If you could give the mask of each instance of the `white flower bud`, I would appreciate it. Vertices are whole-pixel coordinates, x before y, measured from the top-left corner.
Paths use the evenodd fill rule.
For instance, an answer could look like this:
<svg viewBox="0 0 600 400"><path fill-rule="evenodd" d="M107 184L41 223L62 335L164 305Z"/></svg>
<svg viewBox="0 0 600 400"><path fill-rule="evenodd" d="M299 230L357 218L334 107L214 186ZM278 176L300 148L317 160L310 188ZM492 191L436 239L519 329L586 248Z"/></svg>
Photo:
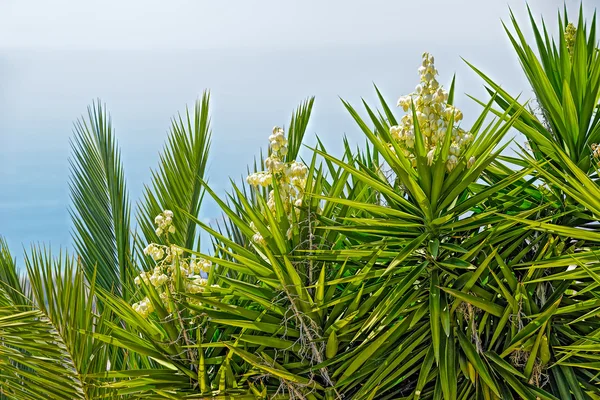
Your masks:
<svg viewBox="0 0 600 400"><path fill-rule="evenodd" d="M428 165L430 165L431 167L435 153L435 147L433 147L427 154Z"/></svg>
<svg viewBox="0 0 600 400"><path fill-rule="evenodd" d="M461 111L457 109L455 109L454 112L454 118L455 122L459 122L463 117L463 115Z"/></svg>
<svg viewBox="0 0 600 400"><path fill-rule="evenodd" d="M475 164L476 160L474 156L471 156L468 161L467 164L467 168L470 168Z"/></svg>
<svg viewBox="0 0 600 400"><path fill-rule="evenodd" d="M460 155L460 149L459 147L455 145L451 145L449 149L449 153L453 155L458 156Z"/></svg>
<svg viewBox="0 0 600 400"><path fill-rule="evenodd" d="M449 155L446 164L447 169L450 173L456 166L458 161L457 157L453 155Z"/></svg>

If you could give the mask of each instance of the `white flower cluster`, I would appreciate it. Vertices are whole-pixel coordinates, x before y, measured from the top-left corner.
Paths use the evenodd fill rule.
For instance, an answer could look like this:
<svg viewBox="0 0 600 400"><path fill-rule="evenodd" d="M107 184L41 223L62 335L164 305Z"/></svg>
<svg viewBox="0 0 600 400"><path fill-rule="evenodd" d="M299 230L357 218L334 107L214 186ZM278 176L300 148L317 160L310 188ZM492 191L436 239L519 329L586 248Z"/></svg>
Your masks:
<svg viewBox="0 0 600 400"><path fill-rule="evenodd" d="M591 146L592 152L592 157L596 159L596 160L600 160L600 145L596 144L592 144Z"/></svg>
<svg viewBox="0 0 600 400"><path fill-rule="evenodd" d="M136 285L140 285L142 281L147 285L151 284L155 287L159 287L168 281L169 277L165 274L164 274L163 270L159 265L154 268L152 275L148 272L144 272L135 278L134 281Z"/></svg>
<svg viewBox="0 0 600 400"><path fill-rule="evenodd" d="M186 282L186 291L190 293L198 293L203 292L207 284L207 280L201 277L195 277L195 278Z"/></svg>
<svg viewBox="0 0 600 400"><path fill-rule="evenodd" d="M162 245L151 242L144 250L144 254L151 256L157 264L152 271L143 272L133 280L136 285L152 285L158 292L163 303L168 307L168 296L167 289L171 292L175 289L173 280L178 270L185 283L186 290L190 293L198 293L204 291L208 281L199 274L210 273L212 262L203 258L185 257L183 249L175 245ZM155 221L163 232L175 232L172 224L173 212L166 210L156 217ZM146 297L145 299L132 305L133 309L145 318L154 310L150 300ZM218 285L210 285L214 288L218 288Z"/></svg>
<svg viewBox="0 0 600 400"><path fill-rule="evenodd" d="M144 249L144 254L147 255L151 256L154 260L154 261L158 261L162 259L164 256L165 252L162 247L153 243L151 243L145 248Z"/></svg>
<svg viewBox="0 0 600 400"><path fill-rule="evenodd" d="M162 213L156 216L154 221L157 226L155 231L158 236L160 236L164 233L169 233L173 234L176 230L174 225L172 224L173 220L173 212L170 210L164 210Z"/></svg>
<svg viewBox="0 0 600 400"><path fill-rule="evenodd" d="M449 94L444 90L436 79L438 72L434 65L434 57L428 53L424 53L422 64L419 68L420 82L416 87L414 92L399 99L398 104L407 114L403 116L399 124L390 128L390 135L401 144L405 155L411 160L412 164L416 167L416 160L414 149L416 139L413 118L412 107L414 103L415 113L427 152L428 165L432 164L436 154L437 146L442 144L453 116L455 124L463 119L462 112L457 108L447 103ZM457 126L452 126L452 141L445 167L450 171L455 168L461 155L473 140L473 135ZM469 167L474 164L475 159L471 158L468 163Z"/></svg>
<svg viewBox="0 0 600 400"><path fill-rule="evenodd" d="M283 157L287 156L288 150L288 142L285 136L284 130L276 125L273 129L272 135L269 136L269 140L270 142L269 146L272 152L277 155Z"/></svg>
<svg viewBox="0 0 600 400"><path fill-rule="evenodd" d="M300 213L298 207L301 207L306 184L306 180L308 172L307 166L300 162L295 161L289 162L285 162L285 157L288 153L288 143L283 129L276 126L269 138L269 145L270 153L265 162L267 170L251 174L246 179L248 184L256 187L260 186L265 187L271 186L275 180L278 185L279 195L286 213L291 224L292 222L292 212ZM267 204L270 210L274 215L276 212L276 195L274 190L270 190ZM254 224L250 224L256 234L252 237L254 242L262 245L266 244L263 237L254 227ZM288 232L288 237L291 237L291 228Z"/></svg>
<svg viewBox="0 0 600 400"><path fill-rule="evenodd" d="M183 249L174 245L168 246L164 246L152 243L144 251L145 253L150 252L157 264L152 273L148 272L143 272L133 281L139 286L142 281L146 284L151 284L156 287L160 286L169 280L178 267L181 274L184 278L193 277L201 273L208 273L212 266L212 262L203 258L182 258L183 253Z"/></svg>
<svg viewBox="0 0 600 400"><path fill-rule="evenodd" d="M154 310L152 303L148 297L145 297L142 301L133 304L132 307L138 314L144 318L147 318Z"/></svg>
<svg viewBox="0 0 600 400"><path fill-rule="evenodd" d="M250 185L255 186L259 186L266 187L272 184L272 177L271 173L265 172L259 172L252 174L247 177L247 181Z"/></svg>

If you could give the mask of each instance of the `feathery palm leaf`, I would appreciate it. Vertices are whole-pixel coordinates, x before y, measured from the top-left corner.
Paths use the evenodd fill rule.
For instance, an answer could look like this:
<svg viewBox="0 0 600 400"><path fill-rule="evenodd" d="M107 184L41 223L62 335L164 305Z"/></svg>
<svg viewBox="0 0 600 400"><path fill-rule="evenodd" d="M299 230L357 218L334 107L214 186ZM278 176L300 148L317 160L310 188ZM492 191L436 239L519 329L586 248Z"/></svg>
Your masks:
<svg viewBox="0 0 600 400"><path fill-rule="evenodd" d="M79 120L75 125L75 135L71 143L73 155L71 161L71 199L73 204L71 214L75 229L73 235L77 252L80 256L88 279L97 271L97 283L103 288L127 295L127 287L131 284L132 270L130 223L130 207L119 150L114 136L111 122L105 108L99 102L92 105L88 110L88 118Z"/></svg>
<svg viewBox="0 0 600 400"><path fill-rule="evenodd" d="M152 223L155 217L166 209L177 210L181 209L194 216L198 216L203 195L201 183L206 171L210 141L209 93L205 92L200 100L196 102L192 114L188 109L184 118L180 116L172 120L172 125L167 144L162 153L158 171L153 172L152 184L145 187L144 200L138 206L138 222L146 243L158 242L158 236ZM198 238L195 224L186 218L179 218L175 223L176 232L172 235L174 240L188 248L194 247Z"/></svg>
<svg viewBox="0 0 600 400"><path fill-rule="evenodd" d="M54 258L49 250L41 248L33 248L25 260L27 271L27 293L14 280L11 287L6 281L0 289L0 362L1 367L0 392L11 399L62 399L67 398L80 399L99 398L112 394L112 390L102 387L86 376L89 374L104 371L112 365L119 365L119 350L93 338L91 331L109 333L103 322L107 314L98 314L94 292L94 280L88 285L82 267L64 253ZM2 273L17 276L16 265L9 265L10 253L5 249L2 259Z"/></svg>

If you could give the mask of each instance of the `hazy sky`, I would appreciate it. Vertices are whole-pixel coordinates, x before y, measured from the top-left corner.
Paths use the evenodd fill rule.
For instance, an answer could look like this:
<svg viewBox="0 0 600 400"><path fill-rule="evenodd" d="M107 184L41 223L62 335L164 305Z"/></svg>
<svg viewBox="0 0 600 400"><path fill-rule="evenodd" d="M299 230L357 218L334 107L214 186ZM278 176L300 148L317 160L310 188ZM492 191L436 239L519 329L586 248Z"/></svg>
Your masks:
<svg viewBox="0 0 600 400"><path fill-rule="evenodd" d="M478 0L380 1L331 0L253 1L175 1L153 0L135 1L111 0L95 3L68 0L50 1L3 0L0 7L0 47L12 48L33 47L77 49L217 49L246 47L273 48L355 45L371 45L375 43L406 44L411 39L423 42L453 43L459 41L469 44L498 40L499 18L507 15L507 2L491 0L483 1ZM537 13L554 12L563 1L539 0L530 2ZM517 12L523 14L524 1L511 1Z"/></svg>
<svg viewBox="0 0 600 400"><path fill-rule="evenodd" d="M211 90L213 102L213 145L210 162L210 180L220 193L228 188L228 177L239 178L265 142L273 125L285 125L294 107L305 97L316 95L314 117L308 129L308 142L317 134L335 151L345 133L356 143L364 142L357 128L342 107L338 95L357 105L361 97L372 100L374 82L391 102L413 90L418 78L416 70L423 50L434 53L442 84L448 85L453 73L457 73L457 104L464 111L466 123L476 117L480 108L462 93L485 97L481 82L459 57L464 57L488 73L512 93L531 94L500 21L509 21L509 4L529 33L524 1L467 0L439 1L324 1L120 1L106 0L101 2L0 0L0 231L16 252L31 242L48 241L54 246L69 246L68 185L69 138L72 133L72 122L85 112L88 104L97 97L107 104L122 150L128 183L133 199L137 199L156 162L170 124L170 118L190 104L207 88ZM543 14L553 28L561 0L536 0L528 2L537 18ZM216 218L218 210L209 203L202 211L204 219ZM572 13L580 3L567 1ZM594 2L590 0L583 6L591 8Z"/></svg>

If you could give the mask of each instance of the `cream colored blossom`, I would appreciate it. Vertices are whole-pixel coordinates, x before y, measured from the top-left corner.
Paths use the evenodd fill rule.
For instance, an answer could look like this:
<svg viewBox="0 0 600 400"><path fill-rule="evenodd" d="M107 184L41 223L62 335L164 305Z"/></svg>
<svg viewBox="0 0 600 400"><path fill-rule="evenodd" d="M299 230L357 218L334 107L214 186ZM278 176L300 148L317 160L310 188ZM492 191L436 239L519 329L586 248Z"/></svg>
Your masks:
<svg viewBox="0 0 600 400"><path fill-rule="evenodd" d="M431 167L432 164L436 149L434 146L433 148L431 148L427 154L428 165L430 165Z"/></svg>
<svg viewBox="0 0 600 400"><path fill-rule="evenodd" d="M265 245L266 243L265 239L263 237L260 233L257 233L253 235L252 240L256 243L260 245Z"/></svg>
<svg viewBox="0 0 600 400"><path fill-rule="evenodd" d="M410 160L412 165L416 167L416 158L414 152L416 139L414 126L417 122L427 151L428 164L432 165L437 144L442 143L449 128L451 128L452 140L450 153L446 161L446 167L450 171L457 165L458 159L464 151L472 142L472 135L457 126L448 127L453 120L453 125L463 120L463 114L459 109L447 103L449 94L444 90L436 79L438 72L434 64L434 57L428 53L423 53L422 64L419 68L420 82L415 88L414 92L408 95L400 97L397 103L407 114L402 117L398 125L390 127L390 136L395 140L406 150L405 154ZM416 121L413 120L413 113L409 110L414 103Z"/></svg>
<svg viewBox="0 0 600 400"><path fill-rule="evenodd" d="M176 291L175 278L183 280L185 290L192 293L202 292L207 284L206 278L199 275L210 273L212 262L203 258L187 256L183 248L174 244L163 245L154 243L150 243L144 250L144 254L153 258L157 264L152 270L143 272L134 279L134 283L139 286L143 284L152 285L169 311L168 298L168 293ZM132 308L144 318L148 317L155 309L147 296L143 301L132 304ZM168 232L173 223L174 214L170 211L166 210L155 218L154 222ZM201 304L197 301L193 300L194 304Z"/></svg>
<svg viewBox="0 0 600 400"><path fill-rule="evenodd" d="M156 271L151 275L149 279L152 285L156 287L158 287L162 285L167 282L169 278L166 274L162 273L162 270L159 269L158 271L154 270Z"/></svg>
<svg viewBox="0 0 600 400"><path fill-rule="evenodd" d="M298 208L301 207L306 185L306 181L308 174L308 167L301 162L285 160L288 153L288 143L283 129L276 126L269 138L269 147L270 151L269 155L265 161L266 171L262 171L251 174L246 179L247 183L253 186L268 188L277 183L279 198L290 223L293 222L293 213L298 213ZM267 206L270 212L274 215L277 213L277 200L275 190L271 189L268 193ZM252 222L251 227L255 233L252 238L253 242L263 245L266 243L263 236L259 233Z"/></svg>
<svg viewBox="0 0 600 400"><path fill-rule="evenodd" d="M471 168L475 163L476 162L476 158L473 156L471 156L468 161L467 164L467 168Z"/></svg>
<svg viewBox="0 0 600 400"><path fill-rule="evenodd" d="M153 243L151 243L143 251L145 255L149 255L150 256L156 261L157 261L161 260L164 256L164 249L159 246Z"/></svg>
<svg viewBox="0 0 600 400"><path fill-rule="evenodd" d="M135 278L134 279L134 283L139 286L143 281L146 285L150 284L149 278L149 274L146 272L142 272L140 275Z"/></svg>
<svg viewBox="0 0 600 400"><path fill-rule="evenodd" d="M175 245L171 245L170 248L170 253L173 255L179 256L183 255L184 250L180 247Z"/></svg>
<svg viewBox="0 0 600 400"><path fill-rule="evenodd" d="M453 170L457 164L458 162L458 160L456 156L454 155L449 155L446 164L447 169L449 172Z"/></svg>
<svg viewBox="0 0 600 400"><path fill-rule="evenodd" d="M186 291L190 293L199 293L204 291L207 284L207 280L201 277L195 277L194 279L187 282L186 285Z"/></svg>
<svg viewBox="0 0 600 400"><path fill-rule="evenodd" d="M163 212L155 217L154 222L156 226L155 232L157 236L161 236L167 232L172 234L176 232L176 229L172 222L173 222L173 218L174 214L171 210L164 210Z"/></svg>
<svg viewBox="0 0 600 400"><path fill-rule="evenodd" d="M132 307L138 314L144 318L147 318L154 310L154 308L149 298L145 297L142 301L133 304Z"/></svg>
<svg viewBox="0 0 600 400"><path fill-rule="evenodd" d="M192 260L189 265L190 265L190 269L194 274L198 274L201 272L203 272L207 273L211 270L212 262L208 260L201 258L200 259Z"/></svg>
<svg viewBox="0 0 600 400"><path fill-rule="evenodd" d="M592 144L591 146L592 152L592 157L596 159L600 159L600 145L596 144Z"/></svg>

